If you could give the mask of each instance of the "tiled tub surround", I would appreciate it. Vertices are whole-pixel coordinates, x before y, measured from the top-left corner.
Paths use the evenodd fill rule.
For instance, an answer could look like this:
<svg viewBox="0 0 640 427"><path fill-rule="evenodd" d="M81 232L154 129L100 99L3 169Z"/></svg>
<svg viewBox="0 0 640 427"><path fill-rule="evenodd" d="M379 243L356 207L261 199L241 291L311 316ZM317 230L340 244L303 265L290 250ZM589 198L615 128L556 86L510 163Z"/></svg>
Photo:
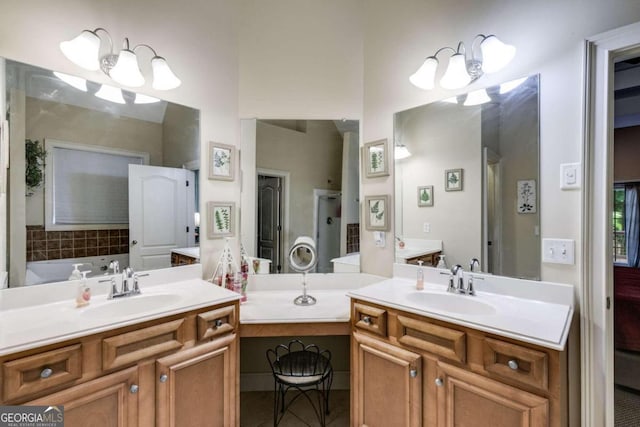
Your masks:
<svg viewBox="0 0 640 427"><path fill-rule="evenodd" d="M27 246L26 261L38 261L95 256L125 254L129 252L129 229L99 230L63 231L45 231L43 226L27 226Z"/></svg>
<svg viewBox="0 0 640 427"><path fill-rule="evenodd" d="M360 230L360 224L356 223L354 224L347 224L347 235L346 239L347 245L347 253L359 252Z"/></svg>

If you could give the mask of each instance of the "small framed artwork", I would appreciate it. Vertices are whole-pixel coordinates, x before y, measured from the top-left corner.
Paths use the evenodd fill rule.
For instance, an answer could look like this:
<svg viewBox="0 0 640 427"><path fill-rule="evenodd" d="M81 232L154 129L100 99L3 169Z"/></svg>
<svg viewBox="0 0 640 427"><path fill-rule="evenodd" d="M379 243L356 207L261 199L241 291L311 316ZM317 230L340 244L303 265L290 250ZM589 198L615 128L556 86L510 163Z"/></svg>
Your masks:
<svg viewBox="0 0 640 427"><path fill-rule="evenodd" d="M233 237L235 233L234 231L235 223L235 202L208 202L207 207L207 237L210 239L229 237Z"/></svg>
<svg viewBox="0 0 640 427"><path fill-rule="evenodd" d="M209 179L232 181L234 180L234 168L236 149L234 146L215 142L209 142Z"/></svg>
<svg viewBox="0 0 640 427"><path fill-rule="evenodd" d="M418 207L431 207L434 205L433 198L433 186L431 185L429 186L419 186L417 191L418 197Z"/></svg>
<svg viewBox="0 0 640 427"><path fill-rule="evenodd" d="M448 170L445 170L445 191L461 191L463 188L463 169L452 169Z"/></svg>
<svg viewBox="0 0 640 427"><path fill-rule="evenodd" d="M517 212L523 214L535 214L537 210L536 180L517 180Z"/></svg>
<svg viewBox="0 0 640 427"><path fill-rule="evenodd" d="M380 231L389 231L389 220L387 211L389 207L389 195L381 195L379 196L365 196L365 225L367 230Z"/></svg>
<svg viewBox="0 0 640 427"><path fill-rule="evenodd" d="M388 148L387 139L366 143L364 146L363 158L365 175L367 178L371 178L389 175L388 154Z"/></svg>

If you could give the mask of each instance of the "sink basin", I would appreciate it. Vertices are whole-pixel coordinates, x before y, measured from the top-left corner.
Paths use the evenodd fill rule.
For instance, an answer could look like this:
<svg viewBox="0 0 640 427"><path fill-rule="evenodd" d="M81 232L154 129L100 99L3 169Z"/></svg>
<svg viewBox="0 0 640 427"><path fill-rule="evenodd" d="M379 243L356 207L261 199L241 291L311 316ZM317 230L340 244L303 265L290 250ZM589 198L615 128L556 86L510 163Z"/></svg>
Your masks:
<svg viewBox="0 0 640 427"><path fill-rule="evenodd" d="M408 300L422 308L429 310L434 310L439 312L474 315L491 315L496 313L495 307L483 301L479 300L472 296L454 294L436 293L423 291L421 292L413 292L407 295Z"/></svg>
<svg viewBox="0 0 640 427"><path fill-rule="evenodd" d="M182 297L174 294L143 294L135 296L122 297L107 301L103 303L92 305L83 309L82 315L99 318L112 318L116 317L149 312L177 305Z"/></svg>

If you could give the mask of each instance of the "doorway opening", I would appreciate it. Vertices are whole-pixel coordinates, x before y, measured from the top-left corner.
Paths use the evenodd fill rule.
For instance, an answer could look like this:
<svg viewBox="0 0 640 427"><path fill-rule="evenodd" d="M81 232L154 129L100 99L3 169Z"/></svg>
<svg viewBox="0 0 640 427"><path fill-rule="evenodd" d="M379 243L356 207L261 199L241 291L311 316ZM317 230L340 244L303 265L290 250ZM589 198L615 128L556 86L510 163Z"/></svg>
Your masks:
<svg viewBox="0 0 640 427"><path fill-rule="evenodd" d="M333 272L333 267L332 260L336 258L340 257L341 213L342 204L341 201L341 193L329 190L324 190L314 189L314 233L318 255L318 262L316 268L317 273L326 273Z"/></svg>
<svg viewBox="0 0 640 427"><path fill-rule="evenodd" d="M283 258L283 215L284 209L283 190L285 183L285 176L274 173L268 173L264 172L258 174L257 209L257 256L271 261L270 266L270 273L279 273L283 272L282 262Z"/></svg>

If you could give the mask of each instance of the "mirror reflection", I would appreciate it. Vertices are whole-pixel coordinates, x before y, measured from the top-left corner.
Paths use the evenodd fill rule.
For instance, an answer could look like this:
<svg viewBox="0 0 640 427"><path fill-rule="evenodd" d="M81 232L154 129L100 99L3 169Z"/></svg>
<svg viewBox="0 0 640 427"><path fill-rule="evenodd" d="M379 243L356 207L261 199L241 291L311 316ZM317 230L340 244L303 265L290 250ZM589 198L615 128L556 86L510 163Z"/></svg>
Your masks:
<svg viewBox="0 0 640 427"><path fill-rule="evenodd" d="M468 270L473 258L480 260L475 270L505 276L540 280L539 129L538 75L396 113L395 117L396 247L396 262L417 263L420 259L427 265L453 266L458 263Z"/></svg>
<svg viewBox="0 0 640 427"><path fill-rule="evenodd" d="M298 236L313 236L317 251L317 264L314 271L321 273L336 272L359 272L359 143L358 122L350 120L260 120L248 119L242 121L241 163L243 176L241 229L243 246L247 252L269 267L269 273L293 273L286 254Z"/></svg>
<svg viewBox="0 0 640 427"><path fill-rule="evenodd" d="M136 271L165 267L198 260L198 172L200 168L199 111L191 108L10 60L4 60L3 77L6 82L6 116L9 120L7 190L7 243L9 282L10 287L68 280L77 263L80 271L89 271L88 276L111 273L117 264L122 270L129 265Z"/></svg>

